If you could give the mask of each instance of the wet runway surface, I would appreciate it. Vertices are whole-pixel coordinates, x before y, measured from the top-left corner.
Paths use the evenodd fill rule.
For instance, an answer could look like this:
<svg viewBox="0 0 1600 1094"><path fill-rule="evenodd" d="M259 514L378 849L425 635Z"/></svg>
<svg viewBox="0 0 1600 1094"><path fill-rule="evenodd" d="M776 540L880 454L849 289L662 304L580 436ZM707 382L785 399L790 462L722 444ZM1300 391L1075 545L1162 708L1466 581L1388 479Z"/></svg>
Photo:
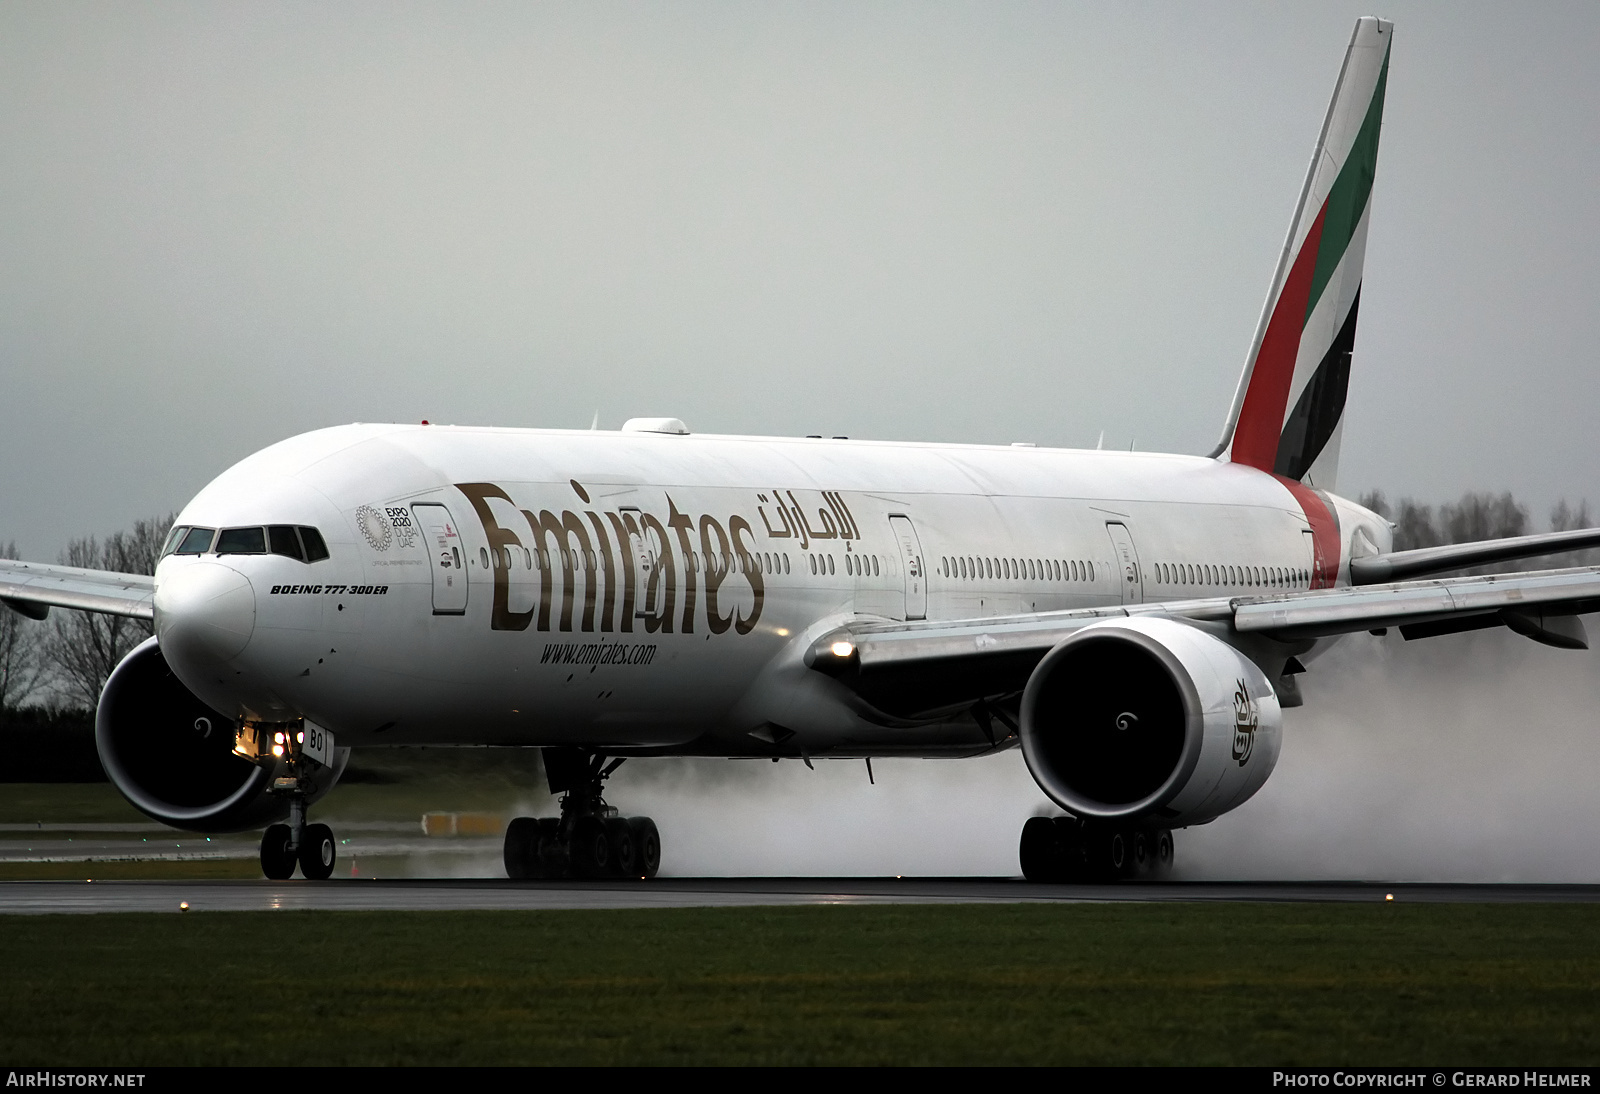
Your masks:
<svg viewBox="0 0 1600 1094"><path fill-rule="evenodd" d="M0 881L0 913L35 914L134 912L178 912L185 901L190 911L318 910L529 910L847 904L1224 901L1257 902L1521 902L1600 903L1600 885L1460 884L1398 884L1363 882L1187 882L1105 885L1035 885L1009 878L661 878L649 881L374 880L356 878L321 882L219 881Z"/></svg>

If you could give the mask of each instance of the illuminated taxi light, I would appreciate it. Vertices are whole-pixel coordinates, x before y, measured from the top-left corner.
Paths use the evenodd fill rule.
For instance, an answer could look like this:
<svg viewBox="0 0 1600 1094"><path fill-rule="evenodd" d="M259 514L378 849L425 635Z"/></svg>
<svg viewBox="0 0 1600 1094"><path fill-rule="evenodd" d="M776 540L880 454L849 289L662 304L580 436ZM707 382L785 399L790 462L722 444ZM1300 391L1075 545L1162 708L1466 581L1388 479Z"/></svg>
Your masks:
<svg viewBox="0 0 1600 1094"><path fill-rule="evenodd" d="M304 733L303 731L296 734L296 743L304 744Z"/></svg>
<svg viewBox="0 0 1600 1094"><path fill-rule="evenodd" d="M834 656L842 659L850 657L854 651L854 646L850 641L844 640L840 640L832 643L830 648L831 652Z"/></svg>
<svg viewBox="0 0 1600 1094"><path fill-rule="evenodd" d="M281 757L285 751L281 743L275 743L272 747L272 754L276 757Z"/></svg>

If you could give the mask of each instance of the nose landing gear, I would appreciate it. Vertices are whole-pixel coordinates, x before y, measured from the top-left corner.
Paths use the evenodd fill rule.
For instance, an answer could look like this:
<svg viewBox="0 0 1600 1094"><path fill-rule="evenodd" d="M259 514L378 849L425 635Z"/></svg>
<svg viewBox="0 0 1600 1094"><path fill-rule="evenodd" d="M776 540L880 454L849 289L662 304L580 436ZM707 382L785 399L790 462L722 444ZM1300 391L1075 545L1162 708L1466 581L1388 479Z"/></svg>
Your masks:
<svg viewBox="0 0 1600 1094"><path fill-rule="evenodd" d="M270 880L286 880L291 878L297 864L307 880L325 880L331 876L337 859L337 843L328 824L306 824L304 796L291 797L289 822L270 825L263 834L260 850L260 860L263 873Z"/></svg>
<svg viewBox="0 0 1600 1094"><path fill-rule="evenodd" d="M317 773L324 766L303 753L304 729L290 724L278 726L244 724L240 728L234 753L258 763L275 765L275 775L269 793L289 800L289 822L273 824L264 831L260 847L260 864L265 878L284 881L292 877L297 864L307 880L325 880L331 876L337 859L337 844L329 825L306 823L307 799L317 794Z"/></svg>
<svg viewBox="0 0 1600 1094"><path fill-rule="evenodd" d="M621 818L615 808L606 804L601 793L605 781L624 761L623 757L607 761L604 755L571 748L544 748L543 759L551 794L562 793L560 818L517 817L508 825L504 845L504 864L508 876L514 879L579 877L590 878L615 877L654 878L660 865L660 836L654 821L647 817Z"/></svg>
<svg viewBox="0 0 1600 1094"><path fill-rule="evenodd" d="M1174 844L1171 829L1133 825L1104 824L1068 816L1052 818L1038 817L1029 819L1022 831L1019 852L1023 873L1030 882L1106 882L1124 880L1160 880L1170 874L1174 858Z"/></svg>

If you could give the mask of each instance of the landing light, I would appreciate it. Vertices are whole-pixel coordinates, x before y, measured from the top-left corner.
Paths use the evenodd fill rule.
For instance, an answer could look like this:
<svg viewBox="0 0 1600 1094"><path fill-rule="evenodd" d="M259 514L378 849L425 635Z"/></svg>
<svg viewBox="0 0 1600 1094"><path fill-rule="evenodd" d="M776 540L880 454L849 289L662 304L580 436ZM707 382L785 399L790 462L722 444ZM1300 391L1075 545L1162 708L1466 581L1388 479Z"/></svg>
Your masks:
<svg viewBox="0 0 1600 1094"><path fill-rule="evenodd" d="M854 651L853 645L850 641L844 640L840 640L832 643L830 648L833 655L838 658L843 659L850 657Z"/></svg>

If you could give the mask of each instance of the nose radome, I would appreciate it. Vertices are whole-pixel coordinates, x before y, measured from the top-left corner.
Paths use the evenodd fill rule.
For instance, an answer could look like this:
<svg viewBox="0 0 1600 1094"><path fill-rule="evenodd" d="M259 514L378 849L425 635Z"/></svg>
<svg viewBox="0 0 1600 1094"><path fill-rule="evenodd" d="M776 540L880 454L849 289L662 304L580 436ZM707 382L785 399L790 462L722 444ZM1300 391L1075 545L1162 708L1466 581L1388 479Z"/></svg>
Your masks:
<svg viewBox="0 0 1600 1094"><path fill-rule="evenodd" d="M220 563L196 562L164 575L156 590L154 602L156 627L161 647L168 660L228 660L243 652L251 637L255 621L255 596L249 580L240 572Z"/></svg>

